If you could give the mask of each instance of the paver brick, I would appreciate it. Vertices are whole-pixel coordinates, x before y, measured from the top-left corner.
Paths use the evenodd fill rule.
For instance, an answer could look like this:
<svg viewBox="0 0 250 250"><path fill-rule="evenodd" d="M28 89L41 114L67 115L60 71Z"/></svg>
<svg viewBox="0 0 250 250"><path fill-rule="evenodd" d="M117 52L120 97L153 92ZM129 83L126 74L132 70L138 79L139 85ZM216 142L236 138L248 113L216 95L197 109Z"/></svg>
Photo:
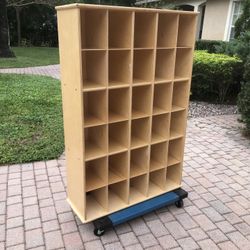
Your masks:
<svg viewBox="0 0 250 250"><path fill-rule="evenodd" d="M124 248L127 250L143 250L142 246L140 245L142 244L137 243L139 244L131 245ZM116 250L116 248L113 248L115 249L107 247L109 245L106 245L105 248L107 250L112 249L112 250ZM119 249L124 249L122 248L121 248Z"/></svg>
<svg viewBox="0 0 250 250"><path fill-rule="evenodd" d="M249 249L250 243L250 241L245 238L240 232L231 232L233 233L228 233L227 235L230 240L238 247L241 249L246 250L244 249Z"/></svg>
<svg viewBox="0 0 250 250"><path fill-rule="evenodd" d="M124 247L138 243L138 239L137 238L133 232L128 232L130 233L127 233L119 235L119 238L121 242Z"/></svg>
<svg viewBox="0 0 250 250"><path fill-rule="evenodd" d="M199 247L195 241L190 237L186 238L183 238L178 240L178 242L182 248L184 250L190 250L199 249Z"/></svg>
<svg viewBox="0 0 250 250"><path fill-rule="evenodd" d="M136 218L138 219L133 219L135 220L130 221L130 225L132 229L132 230L137 236L145 234L150 232L150 231L146 224L143 220L142 218Z"/></svg>
<svg viewBox="0 0 250 250"><path fill-rule="evenodd" d="M144 249L145 248L146 248L154 246L158 244L158 243L155 237L151 234L146 234L144 235L138 236L140 242Z"/></svg>
<svg viewBox="0 0 250 250"><path fill-rule="evenodd" d="M224 233L223 233L218 229L211 231L207 232L207 233L212 240L217 244L221 242L227 241L228 239Z"/></svg>
<svg viewBox="0 0 250 250"><path fill-rule="evenodd" d="M64 242L65 246L65 249L68 250L77 250L75 249L79 250L84 249L84 248L79 232L73 232L75 233L65 234L63 237Z"/></svg>
<svg viewBox="0 0 250 250"><path fill-rule="evenodd" d="M26 220L25 221L25 230L30 230L38 228L42 227L41 226L41 219L39 218L32 218L34 219Z"/></svg>
<svg viewBox="0 0 250 250"><path fill-rule="evenodd" d="M18 228L7 229L6 236L6 245L9 246L17 245L23 243L24 243L24 232L23 227L16 227Z"/></svg>
<svg viewBox="0 0 250 250"><path fill-rule="evenodd" d="M206 231L211 230L216 228L215 224L205 215L201 214L203 215L198 215L193 217L196 222L200 225L200 227Z"/></svg>
<svg viewBox="0 0 250 250"><path fill-rule="evenodd" d="M106 232L101 238L101 240L104 245L107 244L112 243L118 241L119 241L119 239L115 231L114 230L110 230Z"/></svg>
<svg viewBox="0 0 250 250"><path fill-rule="evenodd" d="M160 244L164 249L171 248L179 246L178 245L177 241L170 235L165 235L167 236L164 236L157 238L160 243Z"/></svg>
<svg viewBox="0 0 250 250"><path fill-rule="evenodd" d="M63 248L64 246L61 233L59 232L61 231L51 231L53 232L49 232L44 234L45 238L45 241L46 249L50 249Z"/></svg>
<svg viewBox="0 0 250 250"><path fill-rule="evenodd" d="M226 221L224 221L216 223L217 227L221 229L222 232L227 233L231 232L236 230L230 223Z"/></svg>
<svg viewBox="0 0 250 250"><path fill-rule="evenodd" d="M188 231L190 235L191 235L194 240L198 241L208 238L208 235L200 228L196 228L192 229Z"/></svg>
<svg viewBox="0 0 250 250"><path fill-rule="evenodd" d="M158 237L168 234L168 232L166 228L160 220L158 219L159 220L155 220L147 222L147 224L151 231L155 237Z"/></svg>
<svg viewBox="0 0 250 250"><path fill-rule="evenodd" d="M77 226L75 222L76 221L71 221L63 223L62 222L61 227L62 233L65 234L74 232L78 230Z"/></svg>
<svg viewBox="0 0 250 250"><path fill-rule="evenodd" d="M45 222L42 223L43 231L46 232L54 231L60 229L60 227L58 221L59 220L54 219L56 220L52 220Z"/></svg>
<svg viewBox="0 0 250 250"><path fill-rule="evenodd" d="M22 226L23 224L23 217L21 216L19 217L15 217L7 219L7 229L18 227Z"/></svg>
<svg viewBox="0 0 250 250"><path fill-rule="evenodd" d="M39 210L38 205L30 205L32 206L28 206L24 207L24 218L26 219L30 219L39 217Z"/></svg>
<svg viewBox="0 0 250 250"><path fill-rule="evenodd" d="M43 233L41 229L39 228L40 229L35 229L30 231L26 231L25 233L26 245L27 248L31 248L40 246L44 245Z"/></svg>
<svg viewBox="0 0 250 250"><path fill-rule="evenodd" d="M219 244L218 245L221 250L238 250L238 246L237 248L231 241L225 241L227 242L223 242Z"/></svg>
<svg viewBox="0 0 250 250"><path fill-rule="evenodd" d="M91 241L84 244L85 249L87 250L91 250L95 249L96 250L100 250L104 249L100 240L94 240L96 241Z"/></svg>
<svg viewBox="0 0 250 250"><path fill-rule="evenodd" d="M219 250L219 249L214 242L210 239L206 239L204 240L198 242L198 243L200 246L202 250L204 249L205 250L212 250L210 249L216 250L218 249Z"/></svg>
<svg viewBox="0 0 250 250"><path fill-rule="evenodd" d="M188 236L187 232L184 229L181 225L181 224L176 221L171 222L165 223L165 225L168 230L175 239L178 239L183 238Z"/></svg>

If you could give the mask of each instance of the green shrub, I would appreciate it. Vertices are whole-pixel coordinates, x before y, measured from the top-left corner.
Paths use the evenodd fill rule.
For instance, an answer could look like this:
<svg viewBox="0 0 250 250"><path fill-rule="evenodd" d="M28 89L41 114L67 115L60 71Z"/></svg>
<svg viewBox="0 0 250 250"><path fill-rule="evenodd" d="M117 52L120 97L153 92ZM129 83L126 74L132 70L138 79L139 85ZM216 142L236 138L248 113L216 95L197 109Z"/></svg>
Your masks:
<svg viewBox="0 0 250 250"><path fill-rule="evenodd" d="M225 45L229 42L220 41L216 40L197 40L195 45L195 49L198 50L205 50L209 53L216 53L217 51L216 47L227 46Z"/></svg>
<svg viewBox="0 0 250 250"><path fill-rule="evenodd" d="M226 55L220 54L212 54L205 51L195 51L193 70L192 85L192 99L217 102L222 103L232 101L230 100L235 99L240 89L240 83L242 76L242 64L241 60L236 57L231 57Z"/></svg>
<svg viewBox="0 0 250 250"><path fill-rule="evenodd" d="M240 114L241 112L241 117L242 121L246 124L246 130L250 135L250 56L249 56L246 61L244 65L244 81L245 81L242 85L241 91L238 96L238 100L237 103Z"/></svg>

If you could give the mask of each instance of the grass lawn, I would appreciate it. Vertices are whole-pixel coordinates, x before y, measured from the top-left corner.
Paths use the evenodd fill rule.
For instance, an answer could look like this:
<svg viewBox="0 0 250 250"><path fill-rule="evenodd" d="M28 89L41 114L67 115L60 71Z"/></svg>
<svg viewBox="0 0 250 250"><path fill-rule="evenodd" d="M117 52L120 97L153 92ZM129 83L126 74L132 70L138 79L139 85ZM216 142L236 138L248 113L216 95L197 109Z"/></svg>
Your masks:
<svg viewBox="0 0 250 250"><path fill-rule="evenodd" d="M49 77L41 76L20 75L12 74L0 74L0 161L0 165L5 164L29 162L31 161L52 159L60 156L64 149L62 113L60 84L59 81Z"/></svg>
<svg viewBox="0 0 250 250"><path fill-rule="evenodd" d="M58 48L38 47L14 47L11 49L15 52L16 58L0 58L0 68L18 68L25 67L38 66L47 65L58 64L59 62L59 53Z"/></svg>

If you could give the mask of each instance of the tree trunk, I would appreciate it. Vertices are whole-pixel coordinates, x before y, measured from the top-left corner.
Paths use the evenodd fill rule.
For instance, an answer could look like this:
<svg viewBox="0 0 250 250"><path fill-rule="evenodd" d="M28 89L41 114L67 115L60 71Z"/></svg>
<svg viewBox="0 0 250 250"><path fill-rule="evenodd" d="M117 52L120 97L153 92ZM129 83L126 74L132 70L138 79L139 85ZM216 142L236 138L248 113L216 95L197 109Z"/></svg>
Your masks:
<svg viewBox="0 0 250 250"><path fill-rule="evenodd" d="M0 57L13 57L15 56L13 52L10 50L9 37L9 29L8 24L7 13L6 0L0 0Z"/></svg>
<svg viewBox="0 0 250 250"><path fill-rule="evenodd" d="M16 12L17 26L18 43L18 46L22 45L21 44L21 25L20 14L21 8L22 7L16 6L14 7Z"/></svg>

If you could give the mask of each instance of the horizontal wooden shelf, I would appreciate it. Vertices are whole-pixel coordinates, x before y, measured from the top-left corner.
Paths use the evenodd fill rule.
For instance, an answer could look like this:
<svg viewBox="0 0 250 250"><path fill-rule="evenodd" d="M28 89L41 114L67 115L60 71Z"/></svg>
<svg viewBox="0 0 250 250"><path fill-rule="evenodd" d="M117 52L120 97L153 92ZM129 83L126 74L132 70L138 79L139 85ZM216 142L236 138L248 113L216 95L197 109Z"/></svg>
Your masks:
<svg viewBox="0 0 250 250"><path fill-rule="evenodd" d="M89 142L86 144L88 145L85 149L85 159L86 161L102 157L106 155L107 154L105 150L99 147L96 144Z"/></svg>
<svg viewBox="0 0 250 250"><path fill-rule="evenodd" d="M186 110L184 109L186 108L175 105L172 105L172 110L170 111L175 112Z"/></svg>
<svg viewBox="0 0 250 250"><path fill-rule="evenodd" d="M170 140L178 139L179 138L183 137L183 134L180 133L173 130L170 130Z"/></svg>
<svg viewBox="0 0 250 250"><path fill-rule="evenodd" d="M86 82L86 80L83 84L83 91L90 91L97 90L95 91L101 90L105 90L107 88L106 84L104 85L105 84L101 84L94 82L88 82L90 81Z"/></svg>
<svg viewBox="0 0 250 250"><path fill-rule="evenodd" d="M168 157L168 161L167 165L170 166L174 165L180 162L181 161L177 159L173 156L169 154Z"/></svg>
<svg viewBox="0 0 250 250"><path fill-rule="evenodd" d="M146 173L147 173L147 169L144 168L138 165L131 163L130 168L130 176L131 178L134 177L142 175Z"/></svg>
<svg viewBox="0 0 250 250"><path fill-rule="evenodd" d="M87 192L92 190L100 188L106 186L106 184L104 180L102 180L99 176L94 173L90 171L87 175L86 182L86 190Z"/></svg>

